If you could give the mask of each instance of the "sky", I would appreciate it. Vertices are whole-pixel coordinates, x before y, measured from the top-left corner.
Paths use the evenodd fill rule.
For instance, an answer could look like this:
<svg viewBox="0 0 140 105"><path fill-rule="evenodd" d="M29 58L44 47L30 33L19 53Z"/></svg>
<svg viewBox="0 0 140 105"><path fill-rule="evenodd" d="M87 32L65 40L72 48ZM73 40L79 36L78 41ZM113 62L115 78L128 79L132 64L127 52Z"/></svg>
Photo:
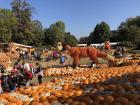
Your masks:
<svg viewBox="0 0 140 105"><path fill-rule="evenodd" d="M140 0L27 0L34 9L35 7L35 11L33 14L32 19L41 21L42 24L44 28L49 28L50 25L60 20L64 22L66 27L66 32L69 32L74 35L78 38L89 35L91 31L93 31L97 23L102 23L100 22L104 21L108 24L109 24L111 30L115 30L119 26L121 22L125 21L126 19L131 17L140 16ZM0 0L0 8L5 8L10 9L10 3L13 1L11 0Z"/></svg>

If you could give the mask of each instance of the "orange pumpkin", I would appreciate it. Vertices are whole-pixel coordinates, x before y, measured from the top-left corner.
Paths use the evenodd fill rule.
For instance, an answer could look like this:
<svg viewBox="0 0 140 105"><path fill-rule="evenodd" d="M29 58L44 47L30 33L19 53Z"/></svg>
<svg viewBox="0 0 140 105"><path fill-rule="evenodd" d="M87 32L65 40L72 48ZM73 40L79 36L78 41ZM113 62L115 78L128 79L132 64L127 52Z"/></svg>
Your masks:
<svg viewBox="0 0 140 105"><path fill-rule="evenodd" d="M73 101L73 99L69 98L65 101L69 104L71 104Z"/></svg>
<svg viewBox="0 0 140 105"><path fill-rule="evenodd" d="M89 80L88 79L84 79L86 80L83 80L84 85L85 84L89 84Z"/></svg>
<svg viewBox="0 0 140 105"><path fill-rule="evenodd" d="M114 100L114 97L113 97L109 95L105 95L104 98L104 102L109 103L107 104L112 104Z"/></svg>
<svg viewBox="0 0 140 105"><path fill-rule="evenodd" d="M128 105L129 102L127 98L123 97L119 97L114 101L120 103L123 105Z"/></svg>
<svg viewBox="0 0 140 105"><path fill-rule="evenodd" d="M95 97L95 101L100 103L104 101L104 97L100 96L96 96L98 97Z"/></svg>
<svg viewBox="0 0 140 105"><path fill-rule="evenodd" d="M13 103L9 103L6 105L17 105L19 104Z"/></svg>

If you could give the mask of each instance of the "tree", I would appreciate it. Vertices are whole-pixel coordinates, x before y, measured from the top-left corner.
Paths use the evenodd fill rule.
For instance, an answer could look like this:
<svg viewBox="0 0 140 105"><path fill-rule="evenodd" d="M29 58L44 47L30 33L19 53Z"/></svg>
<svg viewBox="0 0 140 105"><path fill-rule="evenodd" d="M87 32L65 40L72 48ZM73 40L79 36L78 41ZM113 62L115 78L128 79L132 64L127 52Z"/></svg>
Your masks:
<svg viewBox="0 0 140 105"><path fill-rule="evenodd" d="M68 32L65 34L64 43L65 43L71 46L77 46L78 42L75 36L73 34L72 36L70 32Z"/></svg>
<svg viewBox="0 0 140 105"><path fill-rule="evenodd" d="M89 43L101 43L105 42L105 41L110 39L110 29L109 25L105 22L101 22L100 24L97 24L93 32L90 33L89 38Z"/></svg>
<svg viewBox="0 0 140 105"><path fill-rule="evenodd" d="M33 37L32 35L33 40L32 38L33 42L32 45L39 46L41 46L44 42L43 43L44 40L43 27L40 21L39 20L35 20L33 21L32 22L32 29Z"/></svg>
<svg viewBox="0 0 140 105"><path fill-rule="evenodd" d="M111 39L110 38L110 28L108 24L104 22L101 22L100 27L101 30L100 31L101 35L103 35L103 41Z"/></svg>
<svg viewBox="0 0 140 105"><path fill-rule="evenodd" d="M13 32L14 29L18 27L16 27L17 25L17 21L11 10L5 9L0 9L0 42L5 42L6 43L12 40L11 39L11 38L14 33Z"/></svg>
<svg viewBox="0 0 140 105"><path fill-rule="evenodd" d="M118 38L120 41L127 42L134 44L135 46L139 46L140 42L139 43L140 37L140 17L138 16L134 18L129 18L125 20L127 21L122 22L120 25L118 29Z"/></svg>
<svg viewBox="0 0 140 105"><path fill-rule="evenodd" d="M55 24L59 30L62 30L60 31L65 32L65 26L64 22L60 21L57 21Z"/></svg>
<svg viewBox="0 0 140 105"><path fill-rule="evenodd" d="M126 24L129 26L133 25L137 27L140 27L140 16L136 16L135 18L130 18L126 19Z"/></svg>
<svg viewBox="0 0 140 105"><path fill-rule="evenodd" d="M120 40L118 36L118 31L116 30L112 30L111 33L110 42L120 42Z"/></svg>
<svg viewBox="0 0 140 105"><path fill-rule="evenodd" d="M101 37L100 30L100 24L97 24L93 32L90 33L89 37L89 41L90 45L92 43L101 43L102 40L101 39L102 35Z"/></svg>
<svg viewBox="0 0 140 105"><path fill-rule="evenodd" d="M32 40L32 34L33 34L31 30L32 25L31 22L31 17L33 8L31 7L29 3L26 2L26 0L14 0L11 4L12 10L18 22L18 24L17 28L14 32L13 37L12 35L12 40L19 43L29 44L33 43Z"/></svg>
<svg viewBox="0 0 140 105"><path fill-rule="evenodd" d="M89 42L89 37L82 37L79 39L79 43L82 44L88 44Z"/></svg>
<svg viewBox="0 0 140 105"><path fill-rule="evenodd" d="M65 37L65 24L61 21L59 21L53 24L46 30L45 30L44 34L45 32L45 40L46 44L56 46L57 43L59 42L63 42Z"/></svg>

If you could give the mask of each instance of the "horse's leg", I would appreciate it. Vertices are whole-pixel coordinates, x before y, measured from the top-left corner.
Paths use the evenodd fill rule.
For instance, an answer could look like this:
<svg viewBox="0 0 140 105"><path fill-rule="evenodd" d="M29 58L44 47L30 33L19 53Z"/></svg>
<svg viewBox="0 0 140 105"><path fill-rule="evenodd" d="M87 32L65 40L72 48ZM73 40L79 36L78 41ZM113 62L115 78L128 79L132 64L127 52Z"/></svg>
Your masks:
<svg viewBox="0 0 140 105"><path fill-rule="evenodd" d="M97 64L98 63L97 56L96 52L93 52L91 56L90 54L91 61L92 60L91 66L92 68L93 64Z"/></svg>
<svg viewBox="0 0 140 105"><path fill-rule="evenodd" d="M79 64L80 58L79 56L75 56L73 62L73 68L75 69L78 64Z"/></svg>
<svg viewBox="0 0 140 105"><path fill-rule="evenodd" d="M92 64L97 64L98 63L97 56L93 56L92 59L91 67L94 65Z"/></svg>

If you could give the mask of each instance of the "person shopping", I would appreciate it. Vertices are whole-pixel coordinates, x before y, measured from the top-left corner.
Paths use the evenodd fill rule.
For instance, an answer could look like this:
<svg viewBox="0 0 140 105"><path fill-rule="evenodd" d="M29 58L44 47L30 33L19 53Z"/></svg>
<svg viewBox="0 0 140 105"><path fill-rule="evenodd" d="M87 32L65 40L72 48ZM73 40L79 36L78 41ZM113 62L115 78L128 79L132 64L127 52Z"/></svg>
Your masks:
<svg viewBox="0 0 140 105"><path fill-rule="evenodd" d="M38 77L38 80L39 84L42 84L42 78L44 75L43 74L42 65L41 64L37 62L36 65L37 66L36 69L35 75L39 76Z"/></svg>

